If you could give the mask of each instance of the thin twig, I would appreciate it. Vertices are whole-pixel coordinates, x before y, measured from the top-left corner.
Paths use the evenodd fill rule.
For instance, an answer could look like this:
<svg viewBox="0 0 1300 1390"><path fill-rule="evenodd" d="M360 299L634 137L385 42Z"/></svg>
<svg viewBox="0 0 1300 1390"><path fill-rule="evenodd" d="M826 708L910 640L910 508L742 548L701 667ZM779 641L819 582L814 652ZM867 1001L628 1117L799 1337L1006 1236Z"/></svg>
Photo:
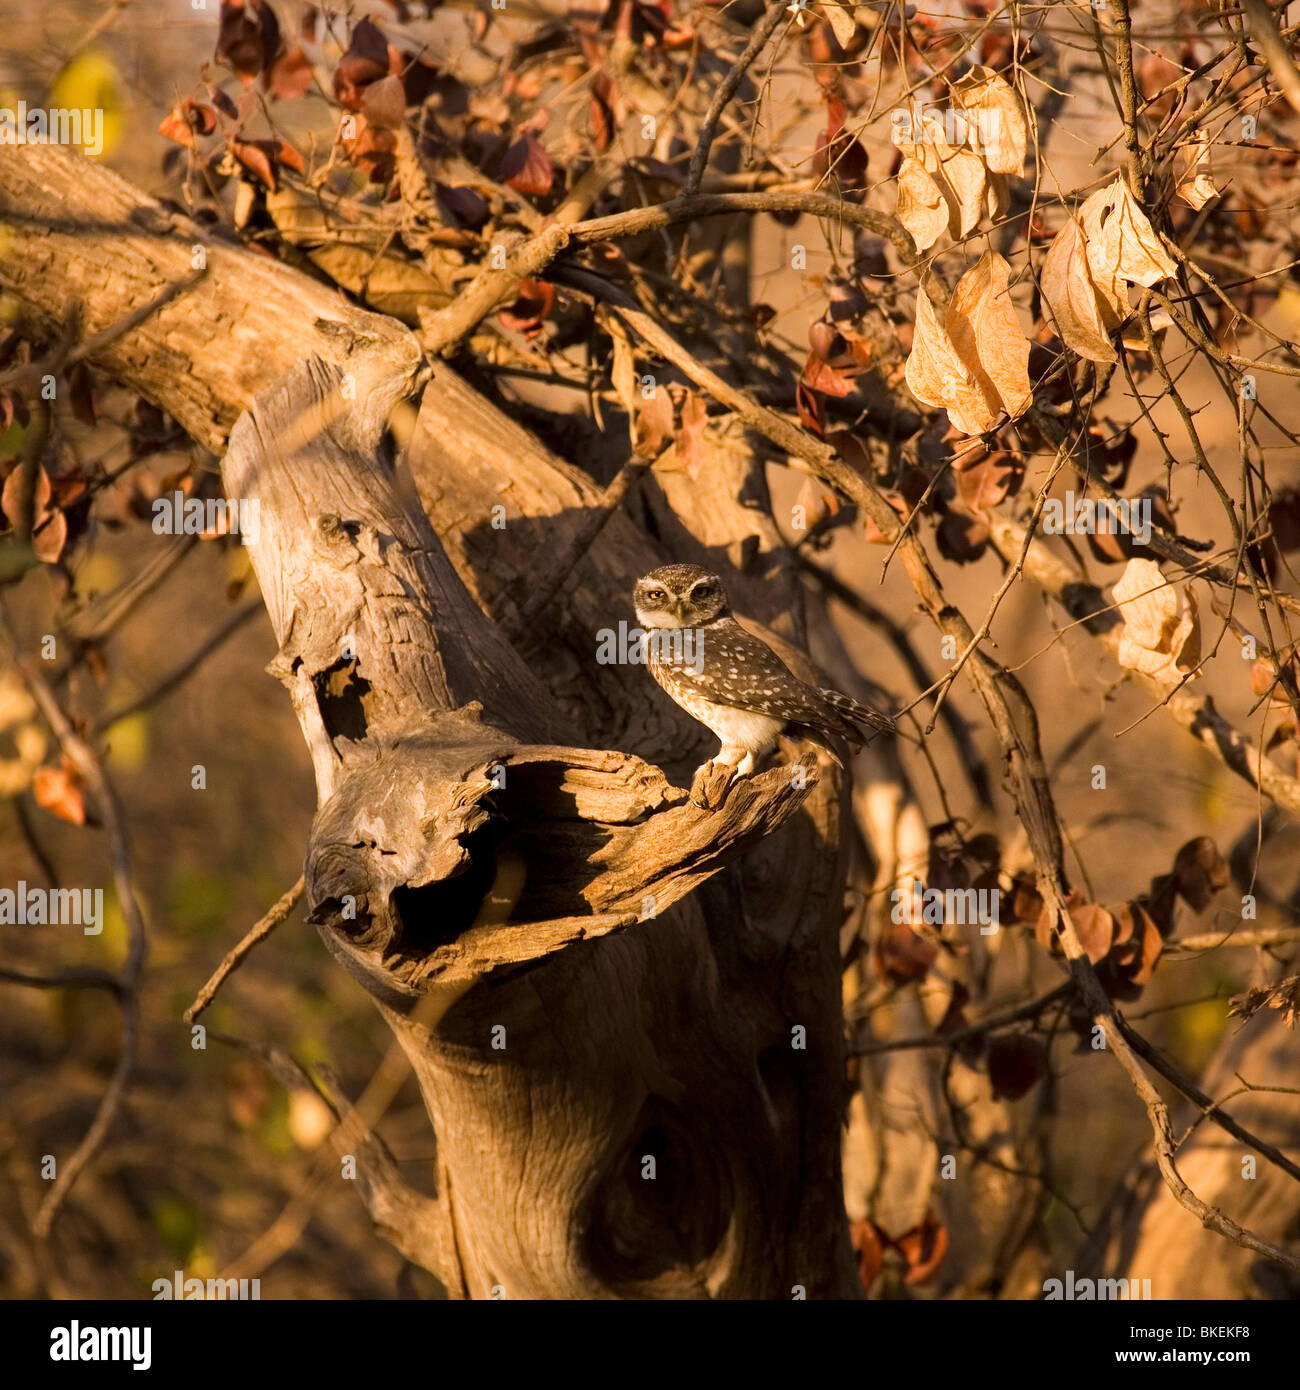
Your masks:
<svg viewBox="0 0 1300 1390"><path fill-rule="evenodd" d="M301 874L294 885L281 896L271 908L226 955L216 970L200 990L192 1004L185 1011L183 1016L185 1023L192 1023L211 1003L226 978L238 968L253 949L273 932L288 916L304 892L305 878Z"/></svg>

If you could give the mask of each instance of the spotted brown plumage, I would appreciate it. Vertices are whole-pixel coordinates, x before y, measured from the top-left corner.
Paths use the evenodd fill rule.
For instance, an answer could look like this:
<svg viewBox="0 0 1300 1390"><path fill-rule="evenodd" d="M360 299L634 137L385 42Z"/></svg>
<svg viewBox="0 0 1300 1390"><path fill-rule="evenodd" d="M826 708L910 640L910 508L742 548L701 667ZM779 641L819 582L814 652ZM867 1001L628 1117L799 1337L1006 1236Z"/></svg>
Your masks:
<svg viewBox="0 0 1300 1390"><path fill-rule="evenodd" d="M697 565L662 566L638 581L635 592L637 619L647 631L647 664L653 676L676 703L716 734L722 745L715 761L735 767L740 774L749 773L785 728L819 742L838 758L837 746L862 744L868 730L894 733L893 722L841 692L813 686L798 679L770 647L741 627L732 616L720 579Z"/></svg>

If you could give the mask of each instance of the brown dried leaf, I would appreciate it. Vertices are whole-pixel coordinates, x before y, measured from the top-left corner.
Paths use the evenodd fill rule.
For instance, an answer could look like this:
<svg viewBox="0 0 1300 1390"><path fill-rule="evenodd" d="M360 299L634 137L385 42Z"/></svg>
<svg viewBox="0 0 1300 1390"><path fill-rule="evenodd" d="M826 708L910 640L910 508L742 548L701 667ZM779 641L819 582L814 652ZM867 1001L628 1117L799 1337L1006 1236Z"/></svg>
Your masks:
<svg viewBox="0 0 1300 1390"><path fill-rule="evenodd" d="M980 389L945 328L941 325L925 290L922 286L917 292L917 317L911 350L905 368L905 381L915 398L924 404L946 409L953 424L965 434L980 434L991 427L999 412Z"/></svg>
<svg viewBox="0 0 1300 1390"><path fill-rule="evenodd" d="M930 1210L926 1215L921 1225L901 1235L894 1243L907 1262L908 1268L903 1281L909 1285L925 1284L936 1276L949 1244L947 1230Z"/></svg>
<svg viewBox="0 0 1300 1390"><path fill-rule="evenodd" d="M501 178L509 186L520 192L535 196L542 196L550 192L554 179L554 166L545 148L532 132L528 130L507 150L501 164Z"/></svg>
<svg viewBox="0 0 1300 1390"><path fill-rule="evenodd" d="M1197 912L1203 912L1216 893L1229 884L1231 877L1230 867L1211 837L1201 836L1188 841L1178 850L1173 867L1174 886L1179 895Z"/></svg>
<svg viewBox="0 0 1300 1390"><path fill-rule="evenodd" d="M1197 137L1188 153L1188 159L1185 171L1176 188L1176 194L1189 204L1195 211L1200 211L1209 200L1217 196L1219 191L1215 185L1208 166L1210 147L1208 135L1202 131L1196 131Z"/></svg>
<svg viewBox="0 0 1300 1390"><path fill-rule="evenodd" d="M960 110L973 113L971 138L991 173L1023 176L1028 139L1028 132L1019 97L1007 81L991 68L976 66L951 86L952 101Z"/></svg>
<svg viewBox="0 0 1300 1390"><path fill-rule="evenodd" d="M1023 1097L1046 1073L1046 1052L1041 1042L1026 1035L1018 1033L995 1037L988 1045L987 1068L995 1098L1015 1101Z"/></svg>
<svg viewBox="0 0 1300 1390"><path fill-rule="evenodd" d="M1069 915L1081 944L1094 965L1104 959L1110 951L1115 933L1116 922L1110 912L1099 904L1090 902L1070 906Z"/></svg>
<svg viewBox="0 0 1300 1390"><path fill-rule="evenodd" d="M1043 262L1040 279L1042 294L1061 341L1080 356L1095 362L1117 362L1117 357L1108 337L1101 307L1101 298L1090 273L1087 247L1078 225L1072 220L1064 225L1054 238Z"/></svg>
<svg viewBox="0 0 1300 1390"><path fill-rule="evenodd" d="M938 950L936 945L916 932L906 922L891 923L885 928L875 953L877 969L881 977L897 984L906 984L924 978L937 958Z"/></svg>
<svg viewBox="0 0 1300 1390"><path fill-rule="evenodd" d="M1229 1013L1247 1021L1265 1006L1282 1011L1283 1020L1288 1028L1294 1028L1300 1015L1300 973L1287 978L1272 986L1255 986L1231 999Z"/></svg>
<svg viewBox="0 0 1300 1390"><path fill-rule="evenodd" d="M1013 420L1032 404L1028 370L1030 344L1020 326L1008 289L1010 266L996 252L988 251L958 281L946 317L946 326L951 342L993 411L1003 408Z"/></svg>
<svg viewBox="0 0 1300 1390"><path fill-rule="evenodd" d="M896 216L911 235L919 253L927 250L948 227L950 215L948 205L938 184L921 163L910 157L905 157L897 177Z"/></svg>
<svg viewBox="0 0 1300 1390"><path fill-rule="evenodd" d="M689 390L681 406L680 425L675 438L678 455L689 477L695 481L708 460L708 450L705 435L707 420L707 404L703 397Z"/></svg>

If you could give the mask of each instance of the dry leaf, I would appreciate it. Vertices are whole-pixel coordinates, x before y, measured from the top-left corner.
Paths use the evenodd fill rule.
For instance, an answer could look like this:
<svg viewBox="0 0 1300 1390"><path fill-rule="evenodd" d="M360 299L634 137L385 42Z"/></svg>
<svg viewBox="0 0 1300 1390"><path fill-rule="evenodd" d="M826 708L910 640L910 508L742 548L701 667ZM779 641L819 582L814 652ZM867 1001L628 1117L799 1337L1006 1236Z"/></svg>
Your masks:
<svg viewBox="0 0 1300 1390"><path fill-rule="evenodd" d="M1210 199L1218 195L1219 191L1214 183L1207 166L1210 147L1208 135L1198 130L1196 139L1191 149L1186 170L1176 189L1176 194L1197 211L1201 210Z"/></svg>
<svg viewBox="0 0 1300 1390"><path fill-rule="evenodd" d="M1124 574L1111 590L1124 620L1117 657L1122 666L1149 676L1162 683L1177 683L1197 664L1200 652L1199 622L1194 598L1189 590L1181 590L1168 583L1154 561L1134 557L1128 561Z"/></svg>
<svg viewBox="0 0 1300 1390"><path fill-rule="evenodd" d="M1000 219L1009 209L1010 203L1007 175L990 172L987 179L985 198L987 215L994 220Z"/></svg>
<svg viewBox="0 0 1300 1390"><path fill-rule="evenodd" d="M856 26L853 16L853 4L842 4L835 0L827 0L821 8L828 21L837 41L842 48L847 48L855 34Z"/></svg>
<svg viewBox="0 0 1300 1390"><path fill-rule="evenodd" d="M983 160L970 150L944 146L940 148L940 172L947 186L950 213L949 234L955 239L967 236L979 223L985 197L987 173Z"/></svg>
<svg viewBox="0 0 1300 1390"><path fill-rule="evenodd" d="M691 480L695 481L708 459L709 450L706 442L707 404L702 397L691 391L687 391L680 413L680 427L675 437L677 454Z"/></svg>
<svg viewBox="0 0 1300 1390"><path fill-rule="evenodd" d="M961 360L966 364L992 411L1002 407L1013 420L1032 404L1028 367L1030 345L1018 321L1008 288L1010 265L998 254L988 250L976 265L963 274L954 291L946 318L946 330Z"/></svg>
<svg viewBox="0 0 1300 1390"><path fill-rule="evenodd" d="M909 156L904 158L897 180L896 216L911 235L919 252L925 252L949 225L949 208L938 183L917 159Z"/></svg>
<svg viewBox="0 0 1300 1390"><path fill-rule="evenodd" d="M36 770L32 780L32 793L37 805L59 818L80 826L86 823L85 805L78 777L66 766L57 767L43 766Z"/></svg>
<svg viewBox="0 0 1300 1390"><path fill-rule="evenodd" d="M1042 294L1062 343L1079 355L1093 362L1114 362L1118 360L1107 336L1099 295L1090 272L1086 245L1079 227L1074 221L1068 221L1053 239L1043 263L1040 279Z"/></svg>
<svg viewBox="0 0 1300 1390"><path fill-rule="evenodd" d="M951 86L952 100L957 107L972 114L972 143L992 173L1023 176L1028 134L1019 98L1013 88L992 68L977 66Z"/></svg>
<svg viewBox="0 0 1300 1390"><path fill-rule="evenodd" d="M913 395L924 404L946 409L953 424L965 434L979 434L990 428L999 412L978 387L971 372L963 362L945 328L940 323L924 288L917 288L917 317L911 350L905 368L905 380Z"/></svg>
<svg viewBox="0 0 1300 1390"><path fill-rule="evenodd" d="M1088 262L1094 280L1114 306L1115 301L1106 289L1113 276L1147 288L1175 274L1176 268L1139 203L1134 199L1122 177L1118 175L1111 184L1090 196L1079 210L1079 219L1087 245Z"/></svg>
<svg viewBox="0 0 1300 1390"><path fill-rule="evenodd" d="M636 411L637 395L637 378L634 352L625 329L611 317L606 322L613 346L611 378L618 399L629 418L629 429Z"/></svg>

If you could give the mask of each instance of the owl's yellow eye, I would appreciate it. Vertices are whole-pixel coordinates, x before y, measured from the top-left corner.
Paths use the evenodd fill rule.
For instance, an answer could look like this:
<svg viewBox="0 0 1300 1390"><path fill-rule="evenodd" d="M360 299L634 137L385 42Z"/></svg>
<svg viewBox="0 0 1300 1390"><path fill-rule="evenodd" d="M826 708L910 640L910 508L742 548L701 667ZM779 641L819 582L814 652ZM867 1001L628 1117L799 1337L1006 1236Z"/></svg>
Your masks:
<svg viewBox="0 0 1300 1390"><path fill-rule="evenodd" d="M658 588L647 591L646 599L651 602L660 602L666 597L664 591Z"/></svg>

